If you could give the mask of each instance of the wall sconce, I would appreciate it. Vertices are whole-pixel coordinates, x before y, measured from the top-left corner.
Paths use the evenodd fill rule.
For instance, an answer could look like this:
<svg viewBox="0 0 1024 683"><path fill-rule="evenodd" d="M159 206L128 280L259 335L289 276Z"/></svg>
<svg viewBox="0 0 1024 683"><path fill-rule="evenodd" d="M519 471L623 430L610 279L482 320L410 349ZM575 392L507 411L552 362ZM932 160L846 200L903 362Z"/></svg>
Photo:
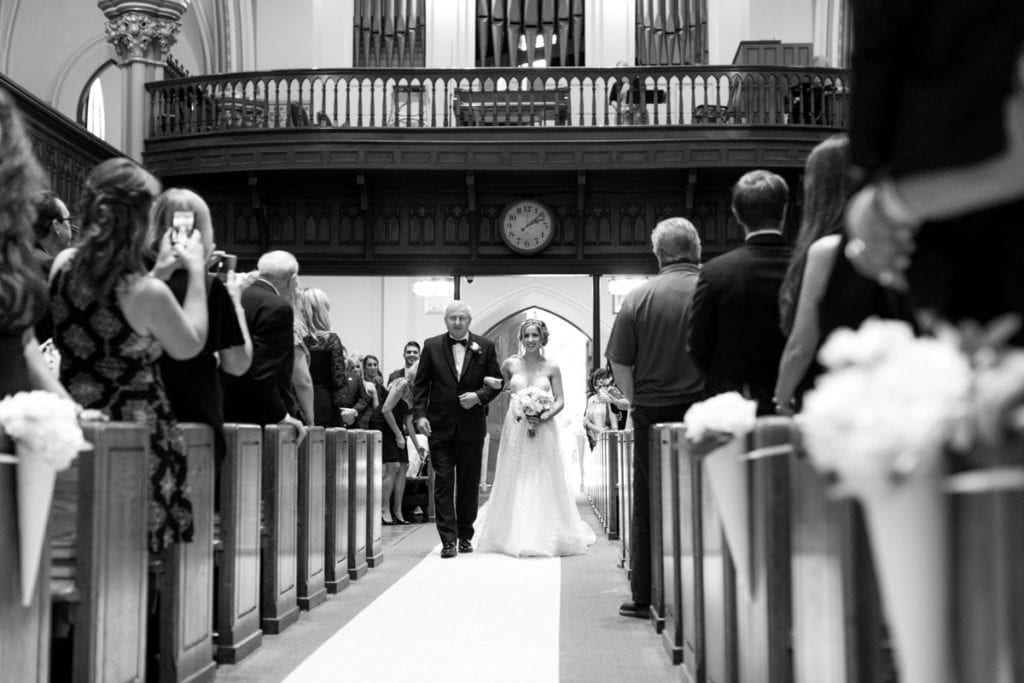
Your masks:
<svg viewBox="0 0 1024 683"><path fill-rule="evenodd" d="M414 281L412 285L412 290L415 295L421 297L430 297L451 299L454 295L454 284L452 278L432 278L430 279Z"/></svg>
<svg viewBox="0 0 1024 683"><path fill-rule="evenodd" d="M646 277L627 277L617 278L613 277L608 284L608 291L612 298L612 313L617 314L620 310L625 297L628 293L646 281Z"/></svg>

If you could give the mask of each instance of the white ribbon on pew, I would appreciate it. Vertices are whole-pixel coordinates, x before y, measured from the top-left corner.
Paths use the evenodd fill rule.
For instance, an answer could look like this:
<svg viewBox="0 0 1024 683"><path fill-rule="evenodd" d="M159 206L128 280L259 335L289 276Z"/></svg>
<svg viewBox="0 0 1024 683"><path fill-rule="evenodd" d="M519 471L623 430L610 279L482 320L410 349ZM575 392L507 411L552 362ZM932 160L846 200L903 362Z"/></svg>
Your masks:
<svg viewBox="0 0 1024 683"><path fill-rule="evenodd" d="M759 448L750 451L740 458L742 460L753 460L781 455L788 455L794 452L793 444L780 444L778 445Z"/></svg>
<svg viewBox="0 0 1024 683"><path fill-rule="evenodd" d="M0 464L9 464L16 465L19 461L17 456L13 455L0 453Z"/></svg>

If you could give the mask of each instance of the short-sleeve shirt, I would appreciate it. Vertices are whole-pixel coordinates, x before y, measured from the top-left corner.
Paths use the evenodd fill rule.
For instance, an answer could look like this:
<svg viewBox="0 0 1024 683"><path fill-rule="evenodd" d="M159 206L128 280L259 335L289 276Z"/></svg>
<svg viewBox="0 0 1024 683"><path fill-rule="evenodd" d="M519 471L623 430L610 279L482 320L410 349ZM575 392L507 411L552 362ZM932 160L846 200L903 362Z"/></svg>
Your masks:
<svg viewBox="0 0 1024 683"><path fill-rule="evenodd" d="M176 360L165 354L161 357L159 364L167 395L177 419L181 422L199 422L212 425L218 430L224 423L223 392L214 353L223 349L244 344L244 337L235 314L233 302L223 282L214 275L207 275L208 334L204 349L196 357L182 361ZM187 290L189 273L185 270L177 270L170 277L168 284L179 303L183 301Z"/></svg>
<svg viewBox="0 0 1024 683"><path fill-rule="evenodd" d="M634 405L648 407L664 407L701 399L703 379L686 352L686 320L700 272L699 266L688 263L675 263L662 268L658 275L636 288L627 295L613 325L605 355L613 363L632 367L634 375Z"/></svg>

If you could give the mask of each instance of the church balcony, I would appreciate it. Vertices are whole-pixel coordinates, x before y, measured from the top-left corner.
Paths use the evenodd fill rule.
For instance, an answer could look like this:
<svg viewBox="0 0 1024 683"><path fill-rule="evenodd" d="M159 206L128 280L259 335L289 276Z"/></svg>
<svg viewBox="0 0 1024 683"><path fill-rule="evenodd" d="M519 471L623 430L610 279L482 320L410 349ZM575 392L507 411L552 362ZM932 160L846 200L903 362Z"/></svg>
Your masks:
<svg viewBox="0 0 1024 683"><path fill-rule="evenodd" d="M145 163L162 176L313 169L334 170L528 171L537 169L570 171L650 169L746 168L756 165L787 168L801 167L808 151L826 135L845 129L848 117L848 76L844 70L788 67L685 66L681 67L551 68L279 70L174 79L147 84L152 109L145 146Z"/></svg>

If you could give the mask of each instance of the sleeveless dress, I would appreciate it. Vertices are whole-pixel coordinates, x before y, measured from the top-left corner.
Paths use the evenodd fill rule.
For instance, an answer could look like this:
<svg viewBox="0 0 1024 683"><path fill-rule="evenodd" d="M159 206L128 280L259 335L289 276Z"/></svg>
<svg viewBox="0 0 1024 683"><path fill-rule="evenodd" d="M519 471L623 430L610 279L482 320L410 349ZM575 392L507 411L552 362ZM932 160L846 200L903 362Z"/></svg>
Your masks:
<svg viewBox="0 0 1024 683"><path fill-rule="evenodd" d="M554 557L584 554L596 540L595 532L581 519L567 482L558 426L554 420L543 421L535 427L535 437L529 437L527 420L517 421L515 411L511 405L505 417L498 453L494 482L489 500L481 510L477 549L483 552L498 552L521 557L535 556ZM513 393L530 385L522 374L515 374L508 383ZM539 389L551 392L549 380L545 376L534 383Z"/></svg>
<svg viewBox="0 0 1024 683"><path fill-rule="evenodd" d="M190 542L193 537L192 505L187 495L187 464L183 440L162 383L158 362L162 349L153 337L140 335L131 328L112 294L108 300L98 300L87 288L69 285L69 270L72 259L56 275L51 285L51 310L54 326L54 341L61 355L60 380L74 399L85 408L98 409L115 421L144 422L150 429L149 471L150 475L149 548L154 554L174 542Z"/></svg>

